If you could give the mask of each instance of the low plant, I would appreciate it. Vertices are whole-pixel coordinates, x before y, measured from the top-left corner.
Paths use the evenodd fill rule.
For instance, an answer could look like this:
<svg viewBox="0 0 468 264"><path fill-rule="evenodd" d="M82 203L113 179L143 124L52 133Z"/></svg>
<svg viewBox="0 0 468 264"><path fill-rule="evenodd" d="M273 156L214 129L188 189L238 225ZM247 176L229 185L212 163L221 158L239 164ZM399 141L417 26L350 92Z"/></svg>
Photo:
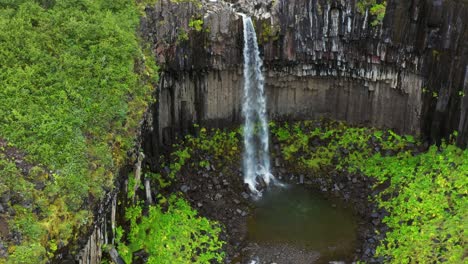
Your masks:
<svg viewBox="0 0 468 264"><path fill-rule="evenodd" d="M376 255L384 258L386 263L463 263L466 259L466 227L468 207L468 150L463 150L452 144L444 143L440 146L431 146L426 153L415 154L414 148L419 144L412 136L402 136L390 130L383 131L371 128L350 127L340 122L327 122L317 125L310 122L300 122L293 125L271 125L273 134L279 141L283 150L284 159L294 162L300 161L298 166L305 170L326 171L337 170L343 172L359 173L375 179L377 184L373 187L387 185L388 187L370 200L389 213L382 221L390 228L385 237L377 249ZM451 142L455 142L456 132L451 138Z"/></svg>
<svg viewBox="0 0 468 264"><path fill-rule="evenodd" d="M381 25L386 13L386 4L387 4L385 0L383 1L378 2L377 0L359 0L356 5L359 13L364 14L369 11L370 15L374 16L374 20L371 23L372 26L376 26Z"/></svg>
<svg viewBox="0 0 468 264"><path fill-rule="evenodd" d="M120 254L126 263L132 263L133 259L133 253L143 250L148 256L147 263L157 264L188 263L210 263L214 261L218 263L222 263L224 256L222 249L224 242L218 238L221 231L221 229L218 223L211 221L206 218L198 216L196 211L192 209L188 203L175 195L171 195L168 199L163 201L163 204L151 206L147 209L147 213L144 213L145 210L140 204L127 209L126 218L130 225L130 231L125 235L123 227L118 227L116 234L117 248Z"/></svg>

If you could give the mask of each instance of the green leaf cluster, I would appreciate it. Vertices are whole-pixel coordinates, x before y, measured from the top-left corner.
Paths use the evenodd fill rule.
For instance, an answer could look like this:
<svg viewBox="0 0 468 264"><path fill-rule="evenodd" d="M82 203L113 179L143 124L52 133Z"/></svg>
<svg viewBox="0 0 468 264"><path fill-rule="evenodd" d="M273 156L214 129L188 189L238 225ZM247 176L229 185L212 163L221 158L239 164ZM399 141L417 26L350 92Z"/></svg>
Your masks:
<svg viewBox="0 0 468 264"><path fill-rule="evenodd" d="M356 5L357 7L358 12L362 14L365 14L368 9L370 14L375 17L374 18L374 19L371 23L372 26L376 26L381 25L386 13L386 1L380 1L380 3L377 2L377 0L359 0Z"/></svg>
<svg viewBox="0 0 468 264"><path fill-rule="evenodd" d="M361 161L370 157L379 150L399 151L403 149L410 143L415 143L415 140L410 136L400 136L390 130L382 131L371 128L361 127L351 127L342 122L328 121L323 121L318 126L313 122L305 121L291 124L286 123L282 125L270 124L271 133L279 140L284 158L292 163L302 171L308 171L312 170L316 172L328 169L334 169L341 170L345 168L351 172L356 172L359 168Z"/></svg>
<svg viewBox="0 0 468 264"><path fill-rule="evenodd" d="M123 239L124 231L120 226L117 231L117 248L120 254L127 263L132 263L132 259L133 253L138 251L143 250L149 255L147 263L159 264L186 263L211 263L215 261L218 263L222 263L224 256L222 249L224 242L218 239L221 230L219 224L211 221L206 218L198 216L196 211L192 209L188 203L175 195L171 195L167 200L167 211L160 205L150 206L146 215L143 215L143 208L140 206L135 206L127 209L126 218L130 223L130 230L127 236L127 244Z"/></svg>
<svg viewBox="0 0 468 264"><path fill-rule="evenodd" d="M202 31L203 27L203 20L201 19L196 19L192 18L189 22L189 27L193 29L197 32L198 32Z"/></svg>
<svg viewBox="0 0 468 264"><path fill-rule="evenodd" d="M412 155L405 151L395 156L383 157L378 154L367 160L362 167L363 171L368 175L378 179L378 184L387 182L391 185L378 196L378 203L391 214L382 220L391 230L386 235L385 241L377 248L377 255L385 256L394 263L464 263L466 259L466 244L467 233L466 224L468 220L468 150L462 150L453 145L444 144L439 147L433 146L425 153L418 155Z"/></svg>

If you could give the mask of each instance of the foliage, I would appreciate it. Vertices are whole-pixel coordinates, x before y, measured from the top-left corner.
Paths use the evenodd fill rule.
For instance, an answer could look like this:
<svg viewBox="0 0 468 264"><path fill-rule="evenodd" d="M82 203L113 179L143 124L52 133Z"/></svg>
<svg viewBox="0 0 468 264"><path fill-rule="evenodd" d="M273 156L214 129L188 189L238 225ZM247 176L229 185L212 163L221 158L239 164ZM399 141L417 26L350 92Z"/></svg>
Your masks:
<svg viewBox="0 0 468 264"><path fill-rule="evenodd" d="M368 10L370 12L369 13L375 17L373 21L371 23L372 26L376 26L382 24L382 22L385 16L386 12L386 2L385 0L380 2L381 3L377 3L377 0L359 0L357 3L357 9L361 14L365 14Z"/></svg>
<svg viewBox="0 0 468 264"><path fill-rule="evenodd" d="M158 174L158 182L163 185L162 187L169 186L168 181L174 180L183 167L189 164L191 168L206 168L215 165L222 168L226 163L238 158L240 154L239 145L240 130L230 131L225 131L218 129L207 130L206 128L200 128L197 124L195 128L200 129L197 136L188 135L178 144L173 144L173 150L169 155L168 159L162 162L164 168L168 163L169 172L165 173L166 179L161 178L161 174ZM213 162L219 162L221 163L211 165L210 160Z"/></svg>
<svg viewBox="0 0 468 264"><path fill-rule="evenodd" d="M202 31L203 27L203 20L201 19L191 19L189 22L189 27L193 29L197 32L198 32Z"/></svg>
<svg viewBox="0 0 468 264"><path fill-rule="evenodd" d="M178 32L178 36L177 41L179 43L184 42L189 40L189 36L187 32L184 28L179 28Z"/></svg>
<svg viewBox="0 0 468 264"><path fill-rule="evenodd" d="M272 26L269 22L265 21L262 21L261 24L261 29L259 38L259 42L262 43L266 43L270 41L275 41L279 39L279 32L280 30L278 25Z"/></svg>
<svg viewBox="0 0 468 264"><path fill-rule="evenodd" d="M89 197L99 199L103 193L103 188L111 188L113 176L124 161L126 151L130 148L140 119L149 101L153 83L157 80L157 67L146 51L141 49L135 32L139 22L137 5L131 0L108 1L100 0L95 1L73 0L39 1L25 0L0 4L0 77L2 84L0 91L0 137L6 139L12 146L27 152L26 161L47 169L34 177L11 171L14 164L3 161L6 157L2 157L0 187L8 186L10 192L27 194L22 201L28 201L32 206L22 213L29 221L21 223L17 216L11 225L21 227L24 245L42 246L46 249L35 250L41 257L30 258L38 262L46 261L43 253L57 248L47 240L54 240L64 245L73 237L73 230L90 221L87 205L83 202ZM20 256L25 254L16 251L21 247L12 247L11 263L22 263ZM35 223L40 223L40 232L24 232L36 228ZM10 181L11 173L17 176L15 182Z"/></svg>
<svg viewBox="0 0 468 264"><path fill-rule="evenodd" d="M189 204L184 200L173 195L168 198L167 210L164 210L162 205L150 206L147 215L143 216L143 208L138 205L128 209L126 214L126 218L130 223L130 230L127 237L128 243L123 242L123 237L124 231L120 226L117 230L117 239L118 251L127 263L132 263L132 253L143 250L149 255L147 263L161 264L166 263L170 264L175 263L210 263L210 261L222 262L224 255L221 250L224 242L218 239L221 230L219 226L216 222L212 222L205 218L197 216L197 212L191 208Z"/></svg>
<svg viewBox="0 0 468 264"><path fill-rule="evenodd" d="M339 122L323 122L318 124L305 121L291 125L287 124L280 125L270 124L272 133L280 142L285 159L293 162L299 161L298 167L307 170L336 170L362 173L377 180L375 187L389 185L374 201L390 214L382 220L390 229L385 238L377 249L377 255L385 257L386 263L461 263L465 262L466 234L466 227L468 207L467 197L468 193L468 150L462 150L453 145L443 143L440 147L432 146L427 152L416 155L410 151L418 144L412 136L401 136L390 130L382 131L370 128L349 127Z"/></svg>
<svg viewBox="0 0 468 264"><path fill-rule="evenodd" d="M377 150L396 151L404 149L408 143L414 143L414 139L410 136L402 137L390 130L382 131L370 128L358 127L350 127L341 122L326 122L320 123L318 127L313 122L306 121L291 125L287 124L280 126L270 123L270 128L273 135L277 137L282 146L282 153L287 161L294 162L302 171L311 170L316 171L327 169L334 169L341 170L345 168L349 171L356 172L359 168L360 162L372 156Z"/></svg>
<svg viewBox="0 0 468 264"><path fill-rule="evenodd" d="M402 152L396 156L386 157L377 154L365 162L363 169L367 175L375 177L380 183L389 182L390 186L379 195L378 203L390 213L383 221L392 230L386 234L386 239L377 250L377 255L388 257L395 263L463 263L466 252L466 228L463 224L468 222L468 202L466 198L468 193L468 150L462 150L453 145L444 144L439 148L433 146L425 153L414 156L407 152Z"/></svg>

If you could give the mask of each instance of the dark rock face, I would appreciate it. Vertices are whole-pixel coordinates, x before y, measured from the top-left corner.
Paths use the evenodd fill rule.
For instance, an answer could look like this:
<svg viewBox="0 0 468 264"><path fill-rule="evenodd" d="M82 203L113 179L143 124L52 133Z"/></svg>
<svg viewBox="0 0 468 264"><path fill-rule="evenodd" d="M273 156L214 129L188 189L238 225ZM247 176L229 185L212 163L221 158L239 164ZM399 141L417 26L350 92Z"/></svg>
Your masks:
<svg viewBox="0 0 468 264"><path fill-rule="evenodd" d="M208 126L217 126L241 122L243 44L242 21L234 8L255 16L256 29L264 60L269 114L272 119L307 119L325 116L355 123L392 128L399 132L421 135L427 140L436 141L448 136L455 130L459 131L458 144L466 147L468 143L468 9L467 1L445 0L424 1L388 0L386 16L382 25L371 26L372 15L357 12L356 1L320 0L237 1L232 5L222 2L208 3L198 6L192 3L173 3L163 0L147 10L147 16L142 22L143 36L152 43L163 70L157 93L158 102L153 111L153 123L148 125L152 142L146 144L147 153L157 155L155 147L169 145L175 135L186 132L192 122ZM188 24L195 19L203 20L203 30L197 31Z"/></svg>

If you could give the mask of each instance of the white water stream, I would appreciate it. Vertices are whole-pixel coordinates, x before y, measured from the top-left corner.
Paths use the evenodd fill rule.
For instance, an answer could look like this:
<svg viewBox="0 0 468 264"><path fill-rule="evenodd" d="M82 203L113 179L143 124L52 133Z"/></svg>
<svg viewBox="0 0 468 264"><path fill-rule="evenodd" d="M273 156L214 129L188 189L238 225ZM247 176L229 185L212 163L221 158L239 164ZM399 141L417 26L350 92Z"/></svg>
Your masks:
<svg viewBox="0 0 468 264"><path fill-rule="evenodd" d="M243 133L244 133L244 147L245 147L243 160L244 178L244 182L247 183L251 191L259 196L260 193L256 186L258 177L262 179L266 185L275 180L274 176L271 173L271 169L269 153L269 134L266 107L266 100L264 90L264 77L261 69L263 63L260 57L255 30L251 18L242 14L243 20L244 32L244 47L243 51L244 63L244 91L242 111L245 121Z"/></svg>

